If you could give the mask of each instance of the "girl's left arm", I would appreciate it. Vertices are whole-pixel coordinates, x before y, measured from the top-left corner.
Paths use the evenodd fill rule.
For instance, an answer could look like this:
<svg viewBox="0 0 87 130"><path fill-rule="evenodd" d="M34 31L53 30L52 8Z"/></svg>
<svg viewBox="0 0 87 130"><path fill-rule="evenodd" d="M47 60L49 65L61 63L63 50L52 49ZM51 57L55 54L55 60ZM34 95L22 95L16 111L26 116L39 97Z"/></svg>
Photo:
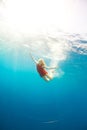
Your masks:
<svg viewBox="0 0 87 130"><path fill-rule="evenodd" d="M50 67L46 66L43 68L50 69L57 69L59 67Z"/></svg>

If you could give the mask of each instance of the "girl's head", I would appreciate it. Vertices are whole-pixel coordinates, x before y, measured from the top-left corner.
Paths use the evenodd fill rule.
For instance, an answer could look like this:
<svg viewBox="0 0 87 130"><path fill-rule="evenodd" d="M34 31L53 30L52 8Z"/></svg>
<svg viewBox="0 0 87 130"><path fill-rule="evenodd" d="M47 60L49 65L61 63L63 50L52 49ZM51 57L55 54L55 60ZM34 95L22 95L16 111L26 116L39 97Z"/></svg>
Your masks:
<svg viewBox="0 0 87 130"><path fill-rule="evenodd" d="M39 65L44 66L46 65L43 59L39 59L38 61Z"/></svg>

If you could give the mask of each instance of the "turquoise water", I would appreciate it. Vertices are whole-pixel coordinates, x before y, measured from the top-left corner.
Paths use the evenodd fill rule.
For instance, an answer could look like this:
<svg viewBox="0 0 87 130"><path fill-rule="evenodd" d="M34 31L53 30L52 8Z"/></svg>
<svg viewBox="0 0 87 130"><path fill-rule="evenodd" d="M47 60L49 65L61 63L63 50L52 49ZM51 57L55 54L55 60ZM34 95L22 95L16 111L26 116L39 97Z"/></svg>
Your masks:
<svg viewBox="0 0 87 130"><path fill-rule="evenodd" d="M52 81L48 82L45 82L38 74L36 70L36 68L30 57L27 62L26 60L26 65L24 64L25 60L23 56L17 61L16 66L13 59L11 55L1 54L0 55L0 130L87 130L87 55L83 55L75 52L69 52L69 57L65 60L61 62L60 66L61 70L65 73L60 77L55 77ZM83 40L79 42L83 43ZM87 43L85 40L85 44ZM15 64L16 67L14 67Z"/></svg>

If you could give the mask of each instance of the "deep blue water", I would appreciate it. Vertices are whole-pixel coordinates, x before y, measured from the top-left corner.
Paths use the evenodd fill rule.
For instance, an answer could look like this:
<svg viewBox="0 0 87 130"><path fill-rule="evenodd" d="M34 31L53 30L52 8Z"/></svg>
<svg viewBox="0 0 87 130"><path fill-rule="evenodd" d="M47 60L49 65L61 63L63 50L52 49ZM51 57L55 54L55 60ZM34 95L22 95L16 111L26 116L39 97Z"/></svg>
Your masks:
<svg viewBox="0 0 87 130"><path fill-rule="evenodd" d="M11 60L13 59L8 58L8 66L6 61L6 57L1 55L0 60L0 130L87 130L87 55L82 55L74 53L71 53L67 60L61 62L60 66L64 73L61 78L56 78L49 82L49 83L45 82L42 78L40 78L36 71L35 65L31 62L33 61L31 59L29 63L32 67L29 66L27 69L23 69L23 65L21 65L21 69L14 70L11 65ZM54 121L53 123L49 123L50 121Z"/></svg>

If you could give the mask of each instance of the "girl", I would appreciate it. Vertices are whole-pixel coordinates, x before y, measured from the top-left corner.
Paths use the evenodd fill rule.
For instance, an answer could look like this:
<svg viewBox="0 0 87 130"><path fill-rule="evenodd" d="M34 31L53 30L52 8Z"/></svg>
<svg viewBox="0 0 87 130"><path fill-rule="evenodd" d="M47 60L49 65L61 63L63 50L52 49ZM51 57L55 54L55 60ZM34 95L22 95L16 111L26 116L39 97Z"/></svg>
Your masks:
<svg viewBox="0 0 87 130"><path fill-rule="evenodd" d="M46 69L56 69L58 67L47 67L45 61L42 59L38 59L38 61L36 61L32 55L31 56L31 52L30 55L32 59L36 65L37 70L39 74L45 81L49 81L53 79L53 78L52 74L49 74Z"/></svg>

